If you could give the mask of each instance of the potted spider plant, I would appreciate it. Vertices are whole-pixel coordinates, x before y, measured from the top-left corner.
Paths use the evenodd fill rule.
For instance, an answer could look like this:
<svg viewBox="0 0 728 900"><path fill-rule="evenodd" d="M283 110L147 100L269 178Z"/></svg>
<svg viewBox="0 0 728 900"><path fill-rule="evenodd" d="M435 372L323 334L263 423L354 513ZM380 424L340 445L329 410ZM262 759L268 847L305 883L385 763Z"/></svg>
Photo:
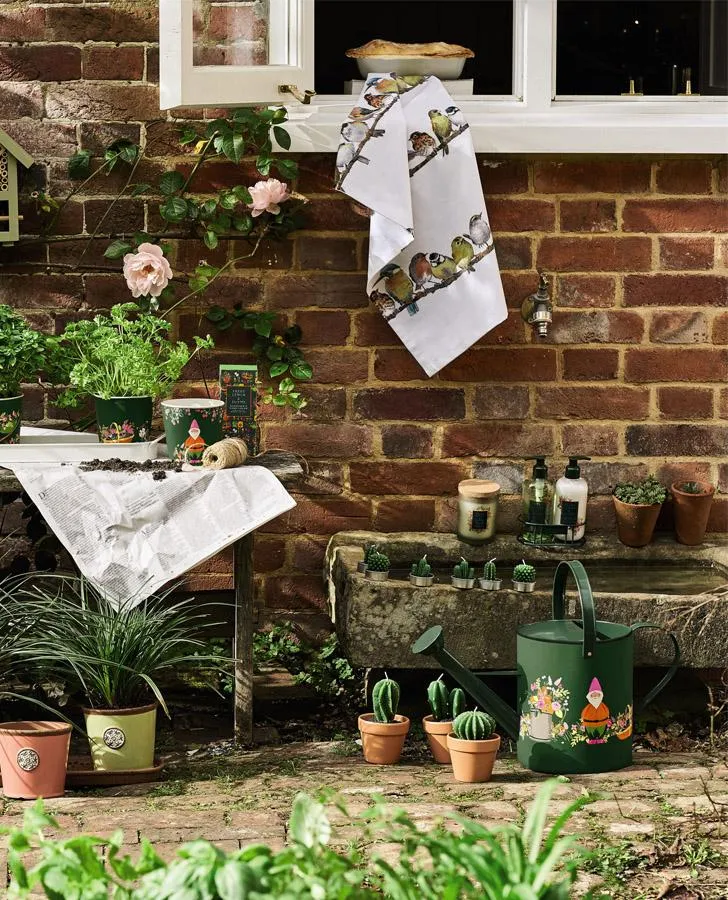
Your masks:
<svg viewBox="0 0 728 900"><path fill-rule="evenodd" d="M674 482L670 488L673 504L675 529L678 542L687 545L697 545L703 542L705 534L715 491L715 486L707 482L695 481Z"/></svg>
<svg viewBox="0 0 728 900"><path fill-rule="evenodd" d="M82 691L87 704L83 709L94 769L101 771L127 771L153 768L156 718L158 706L169 716L169 711L156 679L163 673L176 671L189 662L203 659L219 663L218 656L200 656L206 629L221 624L211 621L205 607L191 598L171 602L170 592L135 603L134 598L119 605L82 578L51 576L38 581L19 598L29 614L37 608L42 625L33 642L37 663Z"/></svg>
<svg viewBox="0 0 728 900"><path fill-rule="evenodd" d="M22 316L16 313L7 305L0 304L0 443L18 443L20 436L23 398L21 388L22 383L35 380L45 361L46 338L31 327Z"/></svg>
<svg viewBox="0 0 728 900"><path fill-rule="evenodd" d="M211 337L195 338L195 348L191 351L185 342L168 340L171 323L155 314L143 312L135 302L113 305L109 315L99 315L90 320L69 323L59 339L59 347L66 359L69 388L58 398L61 405L76 406L86 394L94 397L100 442L117 444L149 441L154 401L169 395L187 363L202 349L214 346Z"/></svg>

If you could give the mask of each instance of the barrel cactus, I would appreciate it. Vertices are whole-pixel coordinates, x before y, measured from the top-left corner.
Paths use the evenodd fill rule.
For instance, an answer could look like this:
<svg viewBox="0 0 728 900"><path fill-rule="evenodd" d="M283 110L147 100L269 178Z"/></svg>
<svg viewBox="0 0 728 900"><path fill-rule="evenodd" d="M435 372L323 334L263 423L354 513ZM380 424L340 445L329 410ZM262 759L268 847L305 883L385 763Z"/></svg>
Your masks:
<svg viewBox="0 0 728 900"><path fill-rule="evenodd" d="M497 581L497 571L494 558L484 564L483 575L483 579L489 581Z"/></svg>
<svg viewBox="0 0 728 900"><path fill-rule="evenodd" d="M389 558L386 554L376 551L370 555L367 564L368 571L379 572L385 572L389 570L390 566L390 562Z"/></svg>
<svg viewBox="0 0 728 900"><path fill-rule="evenodd" d="M432 574L432 567L427 561L426 555L416 563L413 563L411 569L411 575L418 577L430 577Z"/></svg>
<svg viewBox="0 0 728 900"><path fill-rule="evenodd" d="M531 583L536 581L536 571L533 566L522 561L522 563L514 566L512 578L514 582Z"/></svg>
<svg viewBox="0 0 728 900"><path fill-rule="evenodd" d="M371 543L365 546L364 561L368 567L369 565L371 557L379 552L379 545Z"/></svg>
<svg viewBox="0 0 728 900"><path fill-rule="evenodd" d="M462 712L453 723L453 732L456 738L461 740L478 741L486 740L492 737L496 724L493 718L482 711L476 710Z"/></svg>
<svg viewBox="0 0 728 900"><path fill-rule="evenodd" d="M427 692L428 701L434 721L444 721L448 719L449 696L450 696L448 689L442 680L442 675L437 680L433 681L428 685Z"/></svg>
<svg viewBox="0 0 728 900"><path fill-rule="evenodd" d="M449 701L449 718L455 720L466 708L466 697L464 691L460 688L455 688L450 692Z"/></svg>
<svg viewBox="0 0 728 900"><path fill-rule="evenodd" d="M387 677L385 672L385 678L377 682L373 689L372 695L373 709L376 723L393 723L398 710L400 695L400 689L397 682Z"/></svg>
<svg viewBox="0 0 728 900"><path fill-rule="evenodd" d="M475 571L473 567L471 567L464 557L461 557L461 561L453 566L452 577L466 580L475 578Z"/></svg>

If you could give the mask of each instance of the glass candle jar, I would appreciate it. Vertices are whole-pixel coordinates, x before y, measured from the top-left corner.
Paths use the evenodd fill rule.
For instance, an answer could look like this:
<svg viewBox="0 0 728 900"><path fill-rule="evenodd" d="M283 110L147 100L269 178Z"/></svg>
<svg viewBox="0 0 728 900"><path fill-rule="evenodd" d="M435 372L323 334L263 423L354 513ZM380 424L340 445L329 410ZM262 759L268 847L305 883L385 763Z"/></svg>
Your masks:
<svg viewBox="0 0 728 900"><path fill-rule="evenodd" d="M457 535L460 540L475 545L483 544L493 539L496 532L498 498L501 486L496 482L478 479L465 479L458 484L458 506Z"/></svg>

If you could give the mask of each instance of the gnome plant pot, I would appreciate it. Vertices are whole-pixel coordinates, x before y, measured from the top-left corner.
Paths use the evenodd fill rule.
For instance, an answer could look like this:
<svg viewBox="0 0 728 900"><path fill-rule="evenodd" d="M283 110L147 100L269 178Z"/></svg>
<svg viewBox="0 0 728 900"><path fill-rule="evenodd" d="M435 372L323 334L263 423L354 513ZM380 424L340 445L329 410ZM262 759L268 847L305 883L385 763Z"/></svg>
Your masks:
<svg viewBox="0 0 728 900"><path fill-rule="evenodd" d="M427 587L432 586L434 579L431 566L427 561L426 555L416 563L413 562L409 576L409 580L413 585L421 587Z"/></svg>
<svg viewBox="0 0 728 900"><path fill-rule="evenodd" d="M452 724L452 732L448 735L447 743L450 754L455 781L471 783L482 783L490 780L496 757L500 744L500 736L493 736L495 728L495 720L484 712L476 710L461 713Z"/></svg>
<svg viewBox="0 0 728 900"><path fill-rule="evenodd" d="M399 684L385 676L373 687L372 698L374 712L361 715L358 720L358 725L361 736L363 753L366 762L379 765L392 765L399 761L410 724L409 718L397 714L400 695Z"/></svg>
<svg viewBox="0 0 728 900"><path fill-rule="evenodd" d="M195 466L202 466L202 457L206 448L222 439L224 404L221 400L206 398L163 400L161 405L165 431L168 457Z"/></svg>
<svg viewBox="0 0 728 900"><path fill-rule="evenodd" d="M427 690L428 702L432 713L424 717L422 722L429 748L435 761L440 764L450 764L450 753L447 746L447 736L452 730L452 722L459 714L465 710L465 694L461 688L456 688L449 692L441 677L430 683Z"/></svg>

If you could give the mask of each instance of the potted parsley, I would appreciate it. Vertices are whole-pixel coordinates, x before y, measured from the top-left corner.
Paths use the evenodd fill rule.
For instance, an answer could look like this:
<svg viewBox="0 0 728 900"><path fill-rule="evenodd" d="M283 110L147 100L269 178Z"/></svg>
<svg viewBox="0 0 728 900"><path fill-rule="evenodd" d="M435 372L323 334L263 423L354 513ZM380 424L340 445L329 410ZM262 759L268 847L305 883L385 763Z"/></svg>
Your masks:
<svg viewBox="0 0 728 900"><path fill-rule="evenodd" d="M45 358L46 338L31 327L22 316L16 313L7 305L0 305L0 443L15 443L19 442L23 399L21 385L35 379L44 364Z"/></svg>

